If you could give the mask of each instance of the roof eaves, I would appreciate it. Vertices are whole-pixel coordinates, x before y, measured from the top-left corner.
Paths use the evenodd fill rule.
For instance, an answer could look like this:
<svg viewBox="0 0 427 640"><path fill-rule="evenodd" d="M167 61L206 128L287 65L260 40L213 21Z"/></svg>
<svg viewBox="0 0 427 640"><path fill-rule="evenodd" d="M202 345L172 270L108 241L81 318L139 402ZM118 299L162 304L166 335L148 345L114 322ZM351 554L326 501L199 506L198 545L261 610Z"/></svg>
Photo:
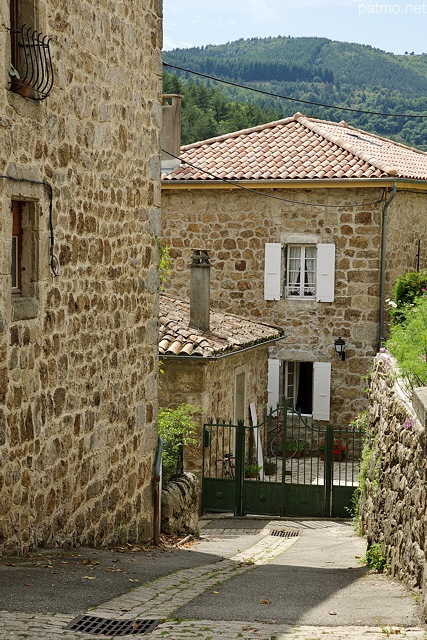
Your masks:
<svg viewBox="0 0 427 640"><path fill-rule="evenodd" d="M199 362L203 362L216 360L230 356L234 354L238 354L258 347L274 343L278 340L286 338L287 334L282 333L267 339L262 338L247 344L238 348L228 348L223 350L213 351L208 355L205 353L204 355L196 353L189 355L177 355L169 353L161 354L161 358L173 359L192 360L196 360Z"/></svg>

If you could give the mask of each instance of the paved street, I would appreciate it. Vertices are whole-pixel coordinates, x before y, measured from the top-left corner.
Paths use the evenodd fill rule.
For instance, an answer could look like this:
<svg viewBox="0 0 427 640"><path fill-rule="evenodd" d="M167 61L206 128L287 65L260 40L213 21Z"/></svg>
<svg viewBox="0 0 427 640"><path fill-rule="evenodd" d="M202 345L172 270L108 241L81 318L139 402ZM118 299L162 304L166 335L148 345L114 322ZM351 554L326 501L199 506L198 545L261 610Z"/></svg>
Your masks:
<svg viewBox="0 0 427 640"><path fill-rule="evenodd" d="M119 620L133 638L222 640L314 640L326 638L356 640L367 638L377 640L395 636L413 640L427 639L426 629L420 620L416 600L402 585L385 576L371 573L359 561L365 550L365 542L355 536L350 523L319 520L280 520L216 518L201 522L201 538L189 548L181 548L165 551L124 547L118 550L80 550L64 554L42 554L24 562L3 560L0 566L0 598L5 610L0 613L0 640L31 638L50 640L61 638L89 640L100 635L110 638L117 635L102 626L90 635L86 624ZM64 629L81 614L88 614L81 623L83 631ZM155 620L158 626L147 633L138 633L141 619L148 626Z"/></svg>

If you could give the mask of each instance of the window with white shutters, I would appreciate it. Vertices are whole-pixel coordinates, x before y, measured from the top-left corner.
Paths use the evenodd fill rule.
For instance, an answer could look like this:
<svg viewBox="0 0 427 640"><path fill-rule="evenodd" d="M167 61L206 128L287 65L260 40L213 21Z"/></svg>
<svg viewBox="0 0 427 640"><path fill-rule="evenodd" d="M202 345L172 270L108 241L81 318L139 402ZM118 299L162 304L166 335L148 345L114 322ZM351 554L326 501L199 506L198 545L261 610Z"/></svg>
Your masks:
<svg viewBox="0 0 427 640"><path fill-rule="evenodd" d="M319 302L334 302L335 274L335 244L291 244L284 246L280 243L267 243L265 247L264 300L280 300L283 295L286 299L305 300L315 300ZM283 283L282 262L282 257L285 250L286 257Z"/></svg>

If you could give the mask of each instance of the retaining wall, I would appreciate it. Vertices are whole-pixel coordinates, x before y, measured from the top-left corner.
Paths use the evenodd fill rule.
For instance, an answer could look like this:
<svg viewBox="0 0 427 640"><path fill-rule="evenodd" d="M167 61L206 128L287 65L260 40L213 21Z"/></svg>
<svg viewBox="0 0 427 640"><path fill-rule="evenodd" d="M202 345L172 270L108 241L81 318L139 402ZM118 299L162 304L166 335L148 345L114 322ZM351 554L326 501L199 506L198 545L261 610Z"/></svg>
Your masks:
<svg viewBox="0 0 427 640"><path fill-rule="evenodd" d="M361 498L360 508L362 529L368 536L368 543L384 542L391 574L397 576L410 587L420 590L423 610L427 614L426 554L427 500L426 418L427 414L427 388L414 389L411 400L398 382L392 358L387 354L381 354L376 358L371 378L368 419L369 429L372 434L373 455L369 467L365 493Z"/></svg>

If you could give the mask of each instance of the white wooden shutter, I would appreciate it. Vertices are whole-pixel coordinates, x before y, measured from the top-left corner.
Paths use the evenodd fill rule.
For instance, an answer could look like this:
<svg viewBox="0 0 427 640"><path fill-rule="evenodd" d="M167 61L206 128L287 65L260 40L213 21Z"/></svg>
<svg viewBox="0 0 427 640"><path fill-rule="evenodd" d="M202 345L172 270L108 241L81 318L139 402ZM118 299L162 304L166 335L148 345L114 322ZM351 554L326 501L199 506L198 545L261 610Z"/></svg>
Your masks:
<svg viewBox="0 0 427 640"><path fill-rule="evenodd" d="M317 244L317 262L316 285L316 300L320 302L334 302L335 268L335 244Z"/></svg>
<svg viewBox="0 0 427 640"><path fill-rule="evenodd" d="M266 243L265 248L264 286L264 300L279 300L281 296L282 285L281 280L281 269L282 247L281 243Z"/></svg>
<svg viewBox="0 0 427 640"><path fill-rule="evenodd" d="M276 359L268 359L268 410L275 410L279 402L279 393L280 371L280 360Z"/></svg>
<svg viewBox="0 0 427 640"><path fill-rule="evenodd" d="M313 419L329 421L330 419L330 398L331 376L331 363L321 362L315 362L313 365Z"/></svg>

